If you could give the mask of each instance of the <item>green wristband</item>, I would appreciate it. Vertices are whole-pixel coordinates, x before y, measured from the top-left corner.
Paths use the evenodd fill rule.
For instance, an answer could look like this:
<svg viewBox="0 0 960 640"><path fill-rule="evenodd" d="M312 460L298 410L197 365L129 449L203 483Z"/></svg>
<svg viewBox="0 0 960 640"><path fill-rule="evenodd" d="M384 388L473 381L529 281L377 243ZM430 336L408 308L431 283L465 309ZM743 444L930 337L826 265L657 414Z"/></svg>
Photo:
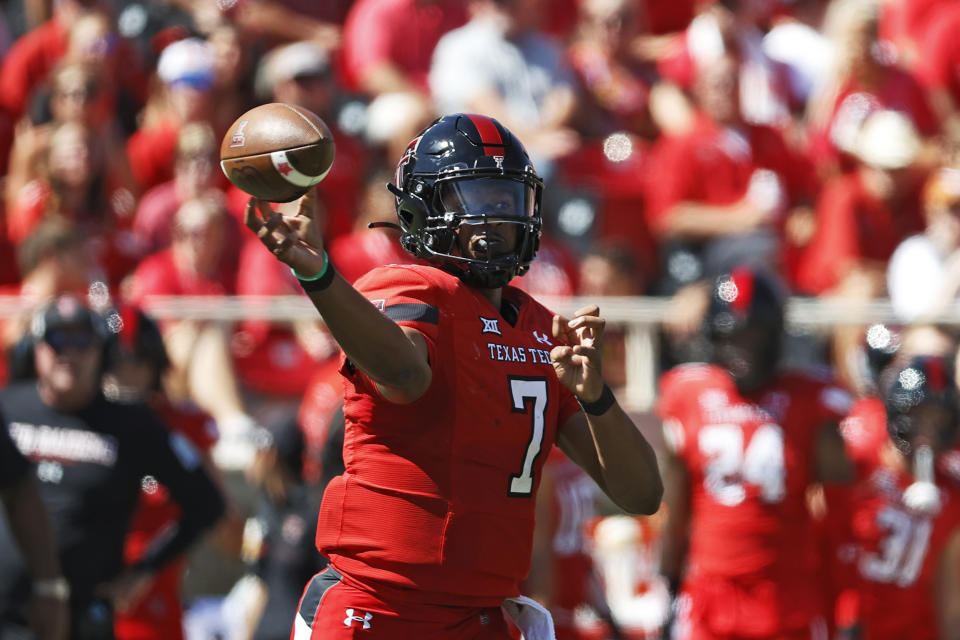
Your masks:
<svg viewBox="0 0 960 640"><path fill-rule="evenodd" d="M291 272L299 281L306 282L315 281L323 277L331 266L327 252L325 250L323 255L324 259L323 266L319 272L312 276L305 276L300 274L292 267L290 267Z"/></svg>

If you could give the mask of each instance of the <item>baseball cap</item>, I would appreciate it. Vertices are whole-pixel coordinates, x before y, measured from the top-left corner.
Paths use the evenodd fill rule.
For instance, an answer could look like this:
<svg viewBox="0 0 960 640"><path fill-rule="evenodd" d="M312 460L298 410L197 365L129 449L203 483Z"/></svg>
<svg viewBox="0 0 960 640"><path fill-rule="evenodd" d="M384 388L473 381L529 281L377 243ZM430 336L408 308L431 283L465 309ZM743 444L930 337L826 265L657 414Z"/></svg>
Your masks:
<svg viewBox="0 0 960 640"><path fill-rule="evenodd" d="M79 297L71 294L62 294L53 299L47 306L39 310L33 317L30 332L35 341L48 340L56 332L71 330L77 333L88 333L98 341L103 341L106 336L105 326L101 316L88 307Z"/></svg>
<svg viewBox="0 0 960 640"><path fill-rule="evenodd" d="M301 41L278 47L274 49L265 56L257 75L256 84L258 93L263 96L269 95L277 84L298 78L323 77L330 73L330 61L327 52L322 48L310 42Z"/></svg>
<svg viewBox="0 0 960 640"><path fill-rule="evenodd" d="M168 85L185 85L197 89L207 89L212 86L214 73L214 54L212 46L204 40L197 38L186 38L172 43L162 50L157 67L157 73L161 80Z"/></svg>

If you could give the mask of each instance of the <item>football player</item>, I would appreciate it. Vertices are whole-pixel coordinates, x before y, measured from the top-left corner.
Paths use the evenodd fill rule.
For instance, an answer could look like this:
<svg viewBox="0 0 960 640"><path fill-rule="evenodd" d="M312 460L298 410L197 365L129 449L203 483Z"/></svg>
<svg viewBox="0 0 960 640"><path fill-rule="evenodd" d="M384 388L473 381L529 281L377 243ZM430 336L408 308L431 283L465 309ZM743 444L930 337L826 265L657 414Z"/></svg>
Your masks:
<svg viewBox="0 0 960 640"><path fill-rule="evenodd" d="M662 570L677 594L672 632L677 638L811 638L824 631L821 600L814 581L817 553L811 537L812 525L806 502L808 487L816 481L845 480L849 471L837 425L849 406L850 396L826 380L811 375L778 371L784 320L782 296L774 279L752 267L739 267L713 281L704 329L713 362L679 365L661 377L658 407L669 452L666 469L668 520L662 546Z"/></svg>
<svg viewBox="0 0 960 640"><path fill-rule="evenodd" d="M265 201L250 200L245 222L269 250L291 267L344 353L341 372L345 380L344 472L327 485L319 515L317 545L331 563L306 586L295 621L294 638L334 640L349 638L425 638L505 640L510 636L501 609L502 602L529 639L553 637L549 615L531 599L520 598L519 585L530 565L536 494L544 462L555 443L591 476L615 503L630 513L654 513L659 507L662 487L653 450L604 384L598 349L605 325L596 305L579 309L571 320L554 314L509 282L526 271L538 250L542 185L521 142L497 121L481 115L455 114L438 118L407 146L389 190L395 195L402 247L431 265L392 265L375 269L351 285L337 275L325 252L312 192L305 196L295 216L276 215Z"/></svg>
<svg viewBox="0 0 960 640"><path fill-rule="evenodd" d="M895 364L884 373L880 402L861 402L842 423L842 432L850 456L858 468L857 481L846 493L837 515L844 519L834 559L840 569L833 572L848 579L836 589L843 595L837 604L839 633L845 638L881 639L908 638L960 638L960 453L957 449L957 432L960 410L952 360L937 356L914 356L905 363Z"/></svg>

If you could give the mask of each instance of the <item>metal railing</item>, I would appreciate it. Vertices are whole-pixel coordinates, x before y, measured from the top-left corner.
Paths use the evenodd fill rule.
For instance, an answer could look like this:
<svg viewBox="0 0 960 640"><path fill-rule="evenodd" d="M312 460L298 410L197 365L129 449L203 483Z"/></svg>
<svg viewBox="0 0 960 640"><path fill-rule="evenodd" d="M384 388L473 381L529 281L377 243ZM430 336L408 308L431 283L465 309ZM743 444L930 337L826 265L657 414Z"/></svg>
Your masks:
<svg viewBox="0 0 960 640"><path fill-rule="evenodd" d="M598 304L602 314L610 323L624 326L626 336L626 386L622 400L627 407L636 410L647 410L652 406L655 392L658 341L656 333L657 326L667 317L669 302L668 298L644 297L575 298L540 298L547 307L566 315L587 304ZM218 321L230 323L246 319L281 321L319 318L316 311L306 296L261 296L195 297L153 296L145 305L148 312L158 319L185 319ZM883 298L859 303L843 299L805 298L794 297L787 304L787 324L792 330L813 333L822 332L835 326L870 324L880 322L893 323L897 321L889 301ZM0 318L21 317L33 310L18 296L0 296ZM956 303L934 320L945 325L960 325L960 303Z"/></svg>

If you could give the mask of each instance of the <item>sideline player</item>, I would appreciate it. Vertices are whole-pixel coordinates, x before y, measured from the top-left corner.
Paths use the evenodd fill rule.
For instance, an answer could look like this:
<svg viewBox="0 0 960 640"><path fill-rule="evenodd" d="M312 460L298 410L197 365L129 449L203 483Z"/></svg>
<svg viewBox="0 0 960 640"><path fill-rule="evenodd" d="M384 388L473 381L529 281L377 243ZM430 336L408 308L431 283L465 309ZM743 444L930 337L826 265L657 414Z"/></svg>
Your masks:
<svg viewBox="0 0 960 640"><path fill-rule="evenodd" d="M542 185L521 142L497 121L481 115L456 114L440 117L411 142L399 163L394 184L402 247L433 265L393 265L373 270L351 286L337 275L324 250L312 192L304 198L297 216L276 215L265 201L250 200L245 223L279 259L291 267L345 354L341 371L345 379L345 472L329 483L319 514L317 544L331 566L308 583L295 621L294 638L459 638L507 640L509 634L499 605L516 596L530 565L535 498L542 466L555 443L596 481L615 503L632 513L656 512L663 492L654 452L603 382L598 349L605 324L596 306L581 308L571 320L554 314L508 282L525 272L537 253ZM528 599L506 603L529 638L553 636L547 613Z"/></svg>
<svg viewBox="0 0 960 640"><path fill-rule="evenodd" d="M661 378L658 406L670 455L666 464L668 522L663 540L662 569L677 596L672 632L674 638L814 638L825 632L822 603L814 580L817 560L806 501L808 487L815 481L849 480L850 470L836 426L849 407L850 396L826 381L792 372L777 373L783 333L783 303L778 287L768 275L751 267L740 267L714 280L704 326L714 364L684 364L669 371Z"/></svg>
<svg viewBox="0 0 960 640"><path fill-rule="evenodd" d="M838 601L838 637L870 639L960 639L960 450L956 449L960 404L951 358L935 356L916 356L905 362L895 363L883 374L880 402L860 403L841 425L847 449L858 470L858 481L845 492L834 522L842 521L834 562L846 561L835 574L848 579L836 588L844 597Z"/></svg>

